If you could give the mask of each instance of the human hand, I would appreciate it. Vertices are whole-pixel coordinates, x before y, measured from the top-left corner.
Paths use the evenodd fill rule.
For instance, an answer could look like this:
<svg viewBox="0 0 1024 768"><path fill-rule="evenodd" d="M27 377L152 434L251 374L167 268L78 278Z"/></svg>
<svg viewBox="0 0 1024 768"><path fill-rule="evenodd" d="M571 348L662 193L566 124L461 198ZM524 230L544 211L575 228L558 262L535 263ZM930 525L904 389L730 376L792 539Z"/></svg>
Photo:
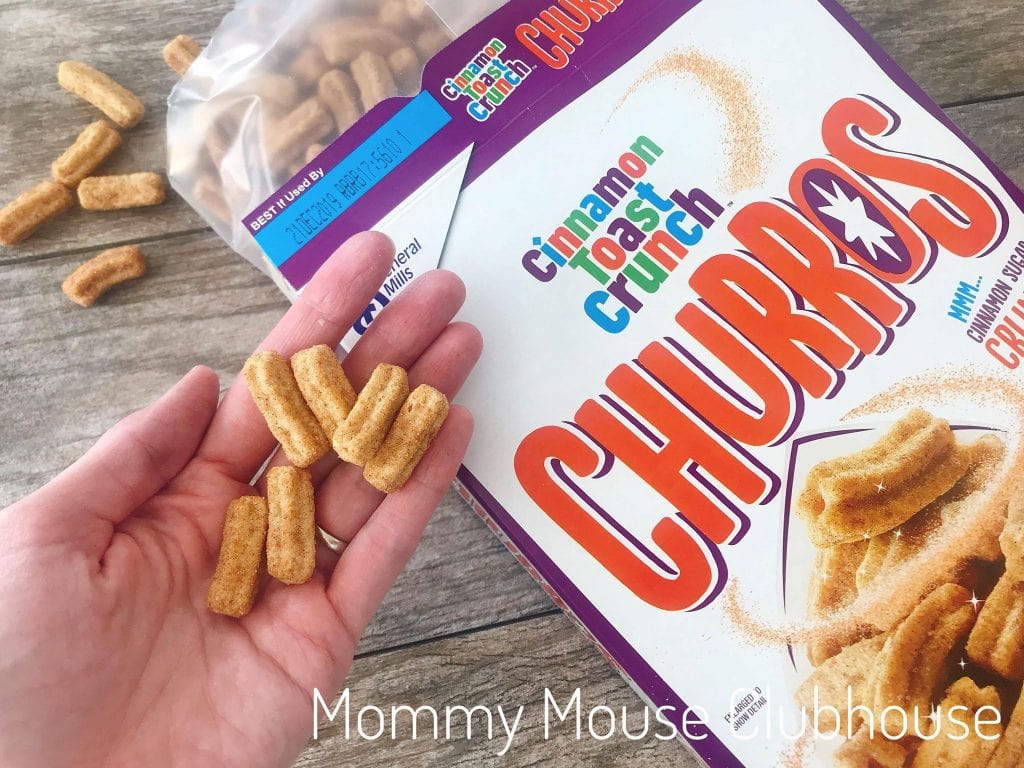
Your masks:
<svg viewBox="0 0 1024 768"><path fill-rule="evenodd" d="M277 446L241 380L237 378L218 407L219 383L212 370L197 367L157 402L114 426L85 456L43 488L0 513L0 765L10 768L25 766L290 766L310 736L313 690L338 691L347 673L360 635L416 547L425 526L461 463L472 429L471 414L457 405L406 488L386 498L362 479L361 469L327 458L313 467L318 525L347 545L340 557L321 544L314 580L297 588L265 579L254 612L240 621L214 615L204 602L216 561L226 507L233 499L251 492L250 482ZM362 387L379 361L409 367L411 386L427 382L453 397L481 354L481 338L474 327L451 321L464 300L464 287L453 274L437 271L422 277L386 308L343 364L355 387ZM390 270L394 248L383 235L363 234L346 243L324 267L261 347L289 354L317 343L336 345L367 306Z"/></svg>

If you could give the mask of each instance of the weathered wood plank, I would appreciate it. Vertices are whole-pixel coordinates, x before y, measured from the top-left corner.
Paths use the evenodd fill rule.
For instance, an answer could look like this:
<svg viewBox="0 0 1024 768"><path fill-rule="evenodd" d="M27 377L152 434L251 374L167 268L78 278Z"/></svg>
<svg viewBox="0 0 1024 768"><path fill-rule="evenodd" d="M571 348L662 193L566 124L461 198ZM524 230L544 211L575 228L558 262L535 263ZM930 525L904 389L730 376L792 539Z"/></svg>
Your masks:
<svg viewBox="0 0 1024 768"><path fill-rule="evenodd" d="M61 59L82 58L109 72L139 94L148 106L147 120L128 134L126 144L105 170L113 172L165 168L165 99L176 79L159 57L163 43L182 31L207 40L231 2L222 0L207 4L191 4L170 0L147 4L128 0L84 4L61 0L43 3L28 1L0 4L0 26L6 33L0 56L5 98L0 117L0 144L5 150L5 161L0 168L0 189L3 202L48 172L50 162L98 112L63 92L56 84L56 66ZM957 103L1024 91L1024 72L1017 52L1024 33L1024 19L1018 0L986 0L964 4L955 0L845 0L849 9L940 103ZM174 196L163 207L142 211L99 213L73 211L39 232L33 239L15 249L0 249L0 264L81 248L94 248L114 242L192 231L203 226L201 219Z"/></svg>
<svg viewBox="0 0 1024 768"><path fill-rule="evenodd" d="M357 660L349 677L351 724L350 739L344 735L344 708L311 742L296 764L297 768L324 768L431 765L459 768L499 765L568 767L573 766L699 766L682 743L657 739L666 730L650 715L648 736L632 741L622 734L622 709L627 711L626 726L634 737L644 733L644 709L636 695L566 617L558 614ZM472 741L465 739L465 715L457 715L452 722L452 739L445 739L445 709L449 706L475 707L481 704L494 712L494 740L486 739L486 717L477 713ZM577 741L574 716L564 723L551 711L549 740L544 733L545 688L563 712L577 687L581 690L582 738ZM434 741L429 715L421 713L417 740L412 740L411 717L407 712L397 720L396 740L390 734L392 706L432 707L439 712L440 740ZM361 707L377 706L386 713L387 734L378 740L360 738L355 720ZM605 742L591 737L588 727L588 712L601 704L617 712L618 732ZM519 706L525 707L519 729L507 754L497 756L507 743L496 708L500 703L512 721ZM606 713L598 713L594 721L595 733L606 734L610 723ZM379 720L371 711L364 721L364 732L374 734Z"/></svg>
<svg viewBox="0 0 1024 768"><path fill-rule="evenodd" d="M0 188L3 202L39 179L48 177L50 164L88 123L103 116L97 110L63 91L55 81L58 62L76 57L97 66L137 93L147 106L147 114L142 124L125 133L124 145L101 171L114 173L141 170L165 171L166 98L178 77L162 62L161 49L166 42L183 31L206 41L232 3L228 0L197 4L167 0L155 3L140 3L129 0L108 3L40 2L31 1L0 4L0 28L5 30L5 43L0 49L0 65L5 96L0 113L0 140L5 160L0 168ZM163 206L142 211L96 213L74 210L45 228L21 247L0 251L0 263L18 258L205 228L205 222L173 194Z"/></svg>
<svg viewBox="0 0 1024 768"><path fill-rule="evenodd" d="M0 404L4 450L0 453L0 507L42 484L75 459L121 416L148 403L196 363L208 364L220 374L225 386L240 368L248 352L279 318L287 303L260 274L228 251L210 232L164 240L144 247L152 270L144 281L120 288L93 310L82 310L62 297L59 282L81 257L67 256L7 267L0 291ZM552 609L548 599L455 493L449 493L425 535L424 544L367 632L360 650L368 651Z"/></svg>
<svg viewBox="0 0 1024 768"><path fill-rule="evenodd" d="M935 100L944 105L1024 92L1024 72L1019 51L1019 42L1024 34L1024 14L1019 0L971 2L915 0L840 0L856 19Z"/></svg>

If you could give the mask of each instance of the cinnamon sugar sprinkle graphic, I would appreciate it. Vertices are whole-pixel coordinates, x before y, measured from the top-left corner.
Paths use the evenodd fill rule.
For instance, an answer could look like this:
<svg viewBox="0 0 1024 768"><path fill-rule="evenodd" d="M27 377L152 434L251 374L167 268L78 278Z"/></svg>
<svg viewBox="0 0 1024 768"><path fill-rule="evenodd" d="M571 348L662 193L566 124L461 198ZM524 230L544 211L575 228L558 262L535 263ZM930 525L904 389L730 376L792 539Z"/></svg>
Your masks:
<svg viewBox="0 0 1024 768"><path fill-rule="evenodd" d="M776 623L756 614L744 604L741 585L734 579L723 596L723 611L743 636L756 645L776 645L807 642L815 639L842 636L868 623L880 631L890 630L932 589L948 580L960 565L970 559L982 541L997 539L1003 527L1007 505L1024 469L1024 444L1018 437L1024 429L1024 390L1012 381L998 376L981 375L960 369L943 371L912 378L869 400L846 415L844 421L897 412L912 407L933 405L941 407L964 399L993 407L1005 413L1008 451L1000 472L993 479L985 491L965 500L960 513L942 526L934 537L920 552L892 570L886 577L879 577L852 605L823 620L794 623Z"/></svg>
<svg viewBox="0 0 1024 768"><path fill-rule="evenodd" d="M763 134L764 119L754 96L753 86L746 75L711 55L695 50L686 50L672 53L655 62L626 92L613 109L612 115L632 96L655 80L667 77L693 77L721 111L726 124L725 149L728 162L725 187L730 194L764 185L770 153L766 149Z"/></svg>

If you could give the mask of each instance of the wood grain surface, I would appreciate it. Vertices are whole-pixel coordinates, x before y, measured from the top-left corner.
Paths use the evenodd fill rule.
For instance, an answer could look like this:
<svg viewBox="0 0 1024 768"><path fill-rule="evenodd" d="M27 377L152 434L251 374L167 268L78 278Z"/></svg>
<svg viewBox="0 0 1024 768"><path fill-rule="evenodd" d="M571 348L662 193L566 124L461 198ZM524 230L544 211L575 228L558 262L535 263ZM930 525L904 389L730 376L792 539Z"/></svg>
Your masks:
<svg viewBox="0 0 1024 768"><path fill-rule="evenodd" d="M268 279L229 250L182 201L172 194L165 205L152 210L105 213L71 212L16 249L0 249L0 431L0 506L26 494L69 464L119 418L151 401L196 363L211 365L226 386L253 346L277 320L287 305ZM521 569L454 493L447 496L427 532L424 543L364 638L350 682L355 700L389 706L393 703L542 703L545 686L567 694L579 684L591 702L630 708L633 726L642 713L635 696ZM176 79L159 58L163 43L184 31L205 42L231 4L225 0L192 4L169 0L74 3L69 0L0 2L0 75L4 96L0 112L0 199L5 201L47 173L51 161L97 113L61 90L55 82L58 61L79 57L110 73L143 97L148 113L105 171L164 170L165 99ZM1024 183L1024 16L1020 0L898 0L846 0L845 6L1018 184ZM545 742L536 713L510 754L498 759L487 740L436 743L416 740L346 741L334 725L299 759L300 766L541 765L696 765L681 745L650 738L636 742L620 737L604 742L566 738ZM60 295L60 281L101 246L141 242L152 269L145 281L115 290L96 310L82 311Z"/></svg>

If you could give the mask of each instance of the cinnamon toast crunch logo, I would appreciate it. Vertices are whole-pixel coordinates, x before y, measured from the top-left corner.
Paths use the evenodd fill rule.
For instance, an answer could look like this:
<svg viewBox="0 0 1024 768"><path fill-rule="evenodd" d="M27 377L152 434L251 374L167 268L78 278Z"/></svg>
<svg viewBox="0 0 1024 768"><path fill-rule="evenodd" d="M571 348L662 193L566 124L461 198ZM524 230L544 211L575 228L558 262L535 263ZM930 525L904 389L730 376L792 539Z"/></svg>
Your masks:
<svg viewBox="0 0 1024 768"><path fill-rule="evenodd" d="M447 101L456 102L466 98L466 111L475 121L486 122L533 71L528 64L516 59L505 59L501 56L507 47L499 38L494 38L456 75L447 79L441 89L441 93Z"/></svg>

